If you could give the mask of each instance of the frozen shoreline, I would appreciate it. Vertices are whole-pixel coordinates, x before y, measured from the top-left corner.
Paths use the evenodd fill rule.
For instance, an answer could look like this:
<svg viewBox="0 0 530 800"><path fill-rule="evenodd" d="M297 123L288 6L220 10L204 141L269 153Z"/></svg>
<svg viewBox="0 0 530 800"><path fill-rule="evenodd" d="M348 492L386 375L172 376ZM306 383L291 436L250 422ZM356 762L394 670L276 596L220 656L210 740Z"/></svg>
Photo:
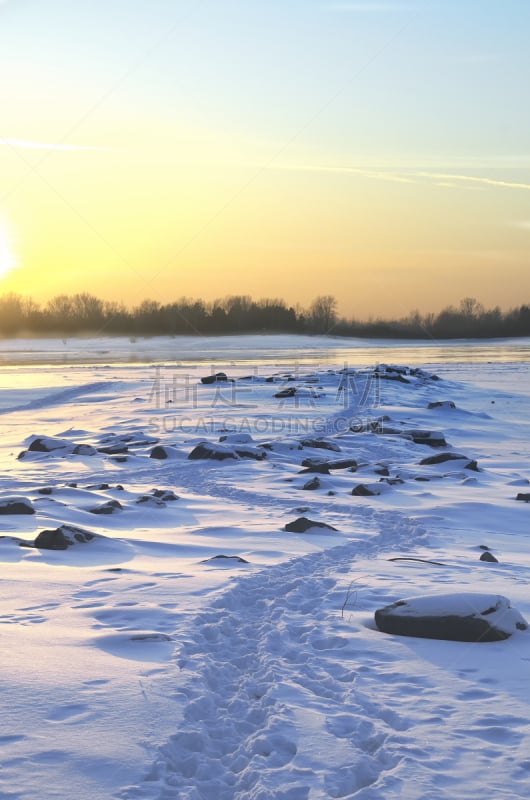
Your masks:
<svg viewBox="0 0 530 800"><path fill-rule="evenodd" d="M0 339L0 366L68 364L149 364L169 361L175 364L206 363L244 363L250 365L273 364L287 362L305 364L338 364L346 362L352 365L372 365L379 362L392 363L482 363L492 361L530 361L530 338L482 340L448 340L432 342L427 340L351 339L343 337L276 334L268 335L185 336L167 337L82 337L39 339Z"/></svg>

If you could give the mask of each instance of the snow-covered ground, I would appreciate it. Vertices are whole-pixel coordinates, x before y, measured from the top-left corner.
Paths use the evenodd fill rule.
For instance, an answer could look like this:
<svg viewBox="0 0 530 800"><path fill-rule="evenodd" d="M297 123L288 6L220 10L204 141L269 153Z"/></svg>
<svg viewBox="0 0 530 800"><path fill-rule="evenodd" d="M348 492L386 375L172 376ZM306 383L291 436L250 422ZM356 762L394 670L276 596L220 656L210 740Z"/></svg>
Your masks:
<svg viewBox="0 0 530 800"><path fill-rule="evenodd" d="M525 798L530 795L530 631L518 631L505 641L469 643L388 635L375 629L374 611L399 599L421 595L476 592L503 595L530 621L530 505L515 498L530 492L530 374L527 342L477 345L473 362L464 360L465 344L441 357L437 345L386 349L381 345L360 351L314 338L304 344L297 337L233 337L186 345L175 338L132 360L127 347L112 349L112 341L74 343L67 359L49 342L24 343L2 343L0 484L1 656L0 798L82 800L186 798L196 800L355 798L359 800ZM296 533L284 528L301 517L327 525ZM381 362L417 366L401 373L372 368ZM187 457L205 441L214 459ZM200 378L223 371L230 380L203 385ZM463 456L438 463L419 463L440 453ZM46 544L66 542L68 549L47 549ZM498 561L479 560L488 550Z"/></svg>

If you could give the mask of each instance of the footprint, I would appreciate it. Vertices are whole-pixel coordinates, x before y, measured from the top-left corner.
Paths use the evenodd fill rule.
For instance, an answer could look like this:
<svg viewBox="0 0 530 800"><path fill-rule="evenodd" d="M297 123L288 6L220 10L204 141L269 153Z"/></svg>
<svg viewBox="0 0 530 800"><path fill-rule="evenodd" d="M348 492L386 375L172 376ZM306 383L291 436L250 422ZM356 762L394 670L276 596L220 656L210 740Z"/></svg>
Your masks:
<svg viewBox="0 0 530 800"><path fill-rule="evenodd" d="M359 720L352 714L338 714L327 720L327 730L338 738L348 738L359 729Z"/></svg>
<svg viewBox="0 0 530 800"><path fill-rule="evenodd" d="M267 735L258 735L254 740L252 744L252 753L267 758L267 768L277 768L285 766L293 759L297 752L296 744L291 740L282 734L275 733Z"/></svg>
<svg viewBox="0 0 530 800"><path fill-rule="evenodd" d="M49 722L57 723L60 722L77 723L86 719L90 716L87 706L83 705L67 705L63 706L60 706L51 711L46 718Z"/></svg>
<svg viewBox="0 0 530 800"><path fill-rule="evenodd" d="M17 743L26 739L26 735L17 735L8 735L0 736L0 746L5 745L14 744L12 743Z"/></svg>
<svg viewBox="0 0 530 800"><path fill-rule="evenodd" d="M466 701L481 700L488 700L493 697L493 693L487 691L482 689L470 689L462 692L458 694L458 699Z"/></svg>
<svg viewBox="0 0 530 800"><path fill-rule="evenodd" d="M83 682L83 685L88 687L95 686L100 686L105 685L109 683L109 679L93 679L95 680L91 680Z"/></svg>

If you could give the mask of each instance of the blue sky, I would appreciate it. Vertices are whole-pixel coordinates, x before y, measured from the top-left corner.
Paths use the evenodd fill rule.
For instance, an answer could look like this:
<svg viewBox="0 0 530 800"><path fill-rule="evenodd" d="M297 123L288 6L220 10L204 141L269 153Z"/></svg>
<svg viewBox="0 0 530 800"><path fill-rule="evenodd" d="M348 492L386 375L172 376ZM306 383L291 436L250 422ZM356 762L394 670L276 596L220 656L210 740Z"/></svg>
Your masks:
<svg viewBox="0 0 530 800"><path fill-rule="evenodd" d="M488 304L513 305L529 290L530 109L526 101L530 59L530 4L523 2L386 1L182 2L5 0L0 6L1 35L0 68L5 79L1 88L0 164L5 181L0 203L5 259L1 289L49 295L88 288L131 303L147 295L217 296L239 292L308 302L316 294L336 294L345 313L358 313L360 303L372 313L440 306L472 293Z"/></svg>

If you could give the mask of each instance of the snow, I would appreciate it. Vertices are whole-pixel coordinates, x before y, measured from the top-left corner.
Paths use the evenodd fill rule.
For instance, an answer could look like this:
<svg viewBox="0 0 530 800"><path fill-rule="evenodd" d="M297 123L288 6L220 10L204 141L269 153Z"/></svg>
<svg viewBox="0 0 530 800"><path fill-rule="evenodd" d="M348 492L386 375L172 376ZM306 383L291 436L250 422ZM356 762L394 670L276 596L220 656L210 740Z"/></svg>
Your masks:
<svg viewBox="0 0 530 800"><path fill-rule="evenodd" d="M515 500L530 487L530 379L528 342L385 345L321 338L244 336L214 339L1 342L0 413L2 417L0 500L25 500L36 513L0 515L2 730L0 734L0 797L93 800L206 800L354 798L361 800L481 799L485 794L505 800L528 797L530 789L529 631L515 630L505 642L466 643L393 636L376 630L374 611L404 598L424 598L425 608L438 607L447 594L466 607L494 597L507 598L515 612L530 620L529 504ZM39 532L63 527L72 545L50 551L34 545ZM188 459L189 454L203 441L215 452L234 452L236 459ZM294 533L284 528L301 516L331 526ZM385 362L409 381L374 379L374 367ZM415 442L412 430L444 435L447 447ZM317 472L321 487L306 490L310 464L331 463L328 472ZM36 438L61 447L17 458ZM436 464L419 463L441 452L459 453L465 458ZM223 371L230 381L203 385L201 377ZM170 459L149 458L157 443L169 449ZM359 483L377 489L378 495L352 496ZM290 398L273 397L291 385L299 390ZM487 546L499 563L479 561ZM94 514L103 505L118 513ZM95 535L75 537L74 528Z"/></svg>

